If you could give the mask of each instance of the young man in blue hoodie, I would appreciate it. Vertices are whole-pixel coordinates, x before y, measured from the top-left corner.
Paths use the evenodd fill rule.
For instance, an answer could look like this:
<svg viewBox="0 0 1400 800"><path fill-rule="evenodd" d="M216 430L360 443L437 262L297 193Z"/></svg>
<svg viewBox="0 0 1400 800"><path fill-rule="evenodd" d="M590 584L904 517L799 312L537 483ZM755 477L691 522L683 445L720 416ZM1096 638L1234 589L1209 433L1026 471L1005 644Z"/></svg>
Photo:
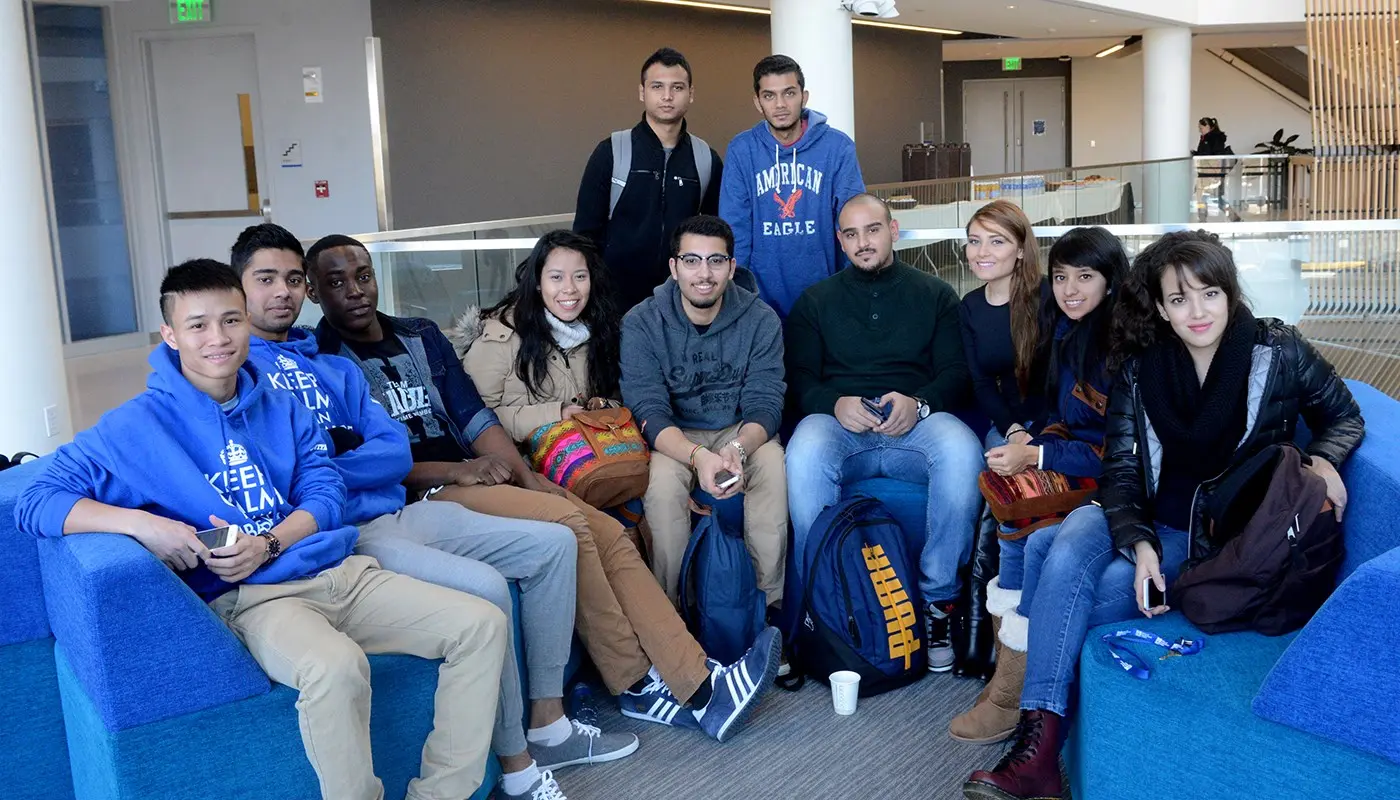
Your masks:
<svg viewBox="0 0 1400 800"><path fill-rule="evenodd" d="M770 55L756 65L753 72L754 104L765 120L734 138L728 147L720 199L720 216L732 226L735 242L734 259L756 275L760 296L785 319L806 288L831 275L846 263L837 246L837 217L846 200L865 191L854 143L847 134L829 127L823 114L805 107L808 97L801 68L790 56Z"/></svg>
<svg viewBox="0 0 1400 800"><path fill-rule="evenodd" d="M503 615L484 600L380 569L372 557L351 555L357 530L343 523L345 485L329 458L321 426L291 394L269 390L267 378L248 363L249 325L243 292L227 264L199 259L170 269L160 286L164 345L153 351L147 391L107 415L58 451L49 467L21 497L15 513L20 529L49 537L108 532L128 535L172 568L229 625L271 679L299 690L297 709L306 754L318 777L323 800L380 800L385 790L374 774L369 732L370 692L364 654L396 652L443 660L435 701L434 727L423 748L422 775L409 784L407 796L419 800L459 800L480 787L491 736L485 720L494 714L508 631ZM197 530L231 523L241 527L234 543L211 552L196 535Z"/></svg>
<svg viewBox="0 0 1400 800"><path fill-rule="evenodd" d="M315 337L306 329L293 327L307 294L302 246L291 232L266 222L243 230L231 250L231 261L247 295L252 331L249 359L267 376L270 387L291 392L312 412L333 441L332 462L344 478L348 492L344 520L360 529L356 551L376 558L385 568L490 600L511 619L512 605L505 576L518 581L524 642L532 694L530 731L522 729L523 703L514 643L509 643L492 746L503 764L503 791L511 798L535 791L552 780L542 773L577 762L599 763L626 756L638 748L632 734L595 737L592 730L566 717L562 701L564 674L574 627L576 544L571 530L559 524L492 516L472 511L457 503L426 499L405 506L404 481L413 464L407 431L376 402L361 369L345 357L318 354Z"/></svg>

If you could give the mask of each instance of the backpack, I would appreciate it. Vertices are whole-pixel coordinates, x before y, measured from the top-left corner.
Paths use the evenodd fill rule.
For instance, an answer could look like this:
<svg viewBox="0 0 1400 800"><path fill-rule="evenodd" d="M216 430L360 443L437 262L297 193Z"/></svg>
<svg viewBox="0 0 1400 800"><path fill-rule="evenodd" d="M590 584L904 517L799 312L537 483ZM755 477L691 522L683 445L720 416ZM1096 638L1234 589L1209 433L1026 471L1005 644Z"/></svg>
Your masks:
<svg viewBox="0 0 1400 800"><path fill-rule="evenodd" d="M613 163L610 190L609 219L611 219L624 190L631 172L632 150L631 130L614 131L610 136ZM702 200L706 193L712 176L712 165L711 148L702 138L689 133L691 141L692 152L700 185L700 195Z"/></svg>
<svg viewBox="0 0 1400 800"><path fill-rule="evenodd" d="M764 593L758 588L754 566L742 534L742 495L730 500L714 504L708 515L699 515L683 557L679 580L679 594L681 617L709 657L731 664L742 656L765 627L766 602Z"/></svg>
<svg viewBox="0 0 1400 800"><path fill-rule="evenodd" d="M24 462L25 458L37 459L39 456L29 452L22 451L17 453L11 458L0 454L0 471L2 471L19 465Z"/></svg>
<svg viewBox="0 0 1400 800"><path fill-rule="evenodd" d="M1331 593L1344 555L1343 537L1322 478L1304 469L1310 460L1292 444L1271 445L1228 471L1205 499L1203 525L1193 532L1192 555L1172 588L1173 602L1202 631L1213 633L1250 629L1268 635L1280 635L1304 626Z"/></svg>
<svg viewBox="0 0 1400 800"><path fill-rule="evenodd" d="M918 573L907 552L903 530L881 501L859 494L825 509L814 523L801 552L790 552L784 598L784 635L794 673L804 673L824 683L832 672L849 669L860 674L859 696L867 697L908 685L925 675L928 655L923 640L923 612L917 584ZM801 678L784 682L784 689L801 686Z"/></svg>

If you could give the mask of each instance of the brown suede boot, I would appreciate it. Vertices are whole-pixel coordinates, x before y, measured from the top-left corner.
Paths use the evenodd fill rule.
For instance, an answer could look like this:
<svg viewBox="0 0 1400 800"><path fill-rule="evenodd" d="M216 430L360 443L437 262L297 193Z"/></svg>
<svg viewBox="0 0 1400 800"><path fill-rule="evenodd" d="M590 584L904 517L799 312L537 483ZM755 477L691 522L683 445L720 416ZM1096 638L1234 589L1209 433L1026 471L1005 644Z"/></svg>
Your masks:
<svg viewBox="0 0 1400 800"><path fill-rule="evenodd" d="M987 687L987 695L970 710L953 719L949 729L951 737L958 741L974 744L991 744L1007 740L1014 731L1020 714L1019 705L1025 674L1026 654L1012 649L998 640L996 670Z"/></svg>
<svg viewBox="0 0 1400 800"><path fill-rule="evenodd" d="M1060 741L1064 718L1050 712L1037 710L1022 712L1017 728L1015 742L992 771L979 770L973 773L964 785L964 796L970 800L1063 800L1063 787L1059 765Z"/></svg>

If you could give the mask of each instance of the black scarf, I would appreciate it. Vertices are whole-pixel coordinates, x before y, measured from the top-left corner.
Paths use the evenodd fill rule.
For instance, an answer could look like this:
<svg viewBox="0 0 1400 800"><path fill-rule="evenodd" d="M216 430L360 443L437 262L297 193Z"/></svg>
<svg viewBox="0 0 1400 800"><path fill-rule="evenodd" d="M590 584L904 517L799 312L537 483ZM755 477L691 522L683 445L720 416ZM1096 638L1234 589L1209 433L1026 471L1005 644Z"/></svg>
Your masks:
<svg viewBox="0 0 1400 800"><path fill-rule="evenodd" d="M1172 470L1178 478L1189 476L1196 483L1211 478L1227 469L1244 434L1247 419L1248 385L1257 328L1255 319L1247 309L1239 308L1234 313L1214 356L1203 384L1199 381L1194 364L1185 346L1178 337L1172 335L1146 349L1142 358L1140 383L1144 407L1163 446L1162 472Z"/></svg>

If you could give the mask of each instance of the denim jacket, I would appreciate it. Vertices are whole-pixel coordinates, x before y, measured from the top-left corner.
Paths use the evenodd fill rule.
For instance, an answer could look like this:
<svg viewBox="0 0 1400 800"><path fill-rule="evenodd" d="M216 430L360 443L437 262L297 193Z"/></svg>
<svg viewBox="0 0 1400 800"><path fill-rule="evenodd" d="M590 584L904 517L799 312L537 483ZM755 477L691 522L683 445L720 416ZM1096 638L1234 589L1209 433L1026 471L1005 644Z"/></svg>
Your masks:
<svg viewBox="0 0 1400 800"><path fill-rule="evenodd" d="M423 318L401 318L379 313L379 320L384 329L397 335L421 371L431 375L432 384L427 388L434 415L446 424L462 450L470 457L476 457L472 444L487 428L500 424L494 412L486 406L473 383L464 370L451 344L436 323ZM363 369L363 361L324 318L315 329L320 353L339 355L350 359Z"/></svg>

